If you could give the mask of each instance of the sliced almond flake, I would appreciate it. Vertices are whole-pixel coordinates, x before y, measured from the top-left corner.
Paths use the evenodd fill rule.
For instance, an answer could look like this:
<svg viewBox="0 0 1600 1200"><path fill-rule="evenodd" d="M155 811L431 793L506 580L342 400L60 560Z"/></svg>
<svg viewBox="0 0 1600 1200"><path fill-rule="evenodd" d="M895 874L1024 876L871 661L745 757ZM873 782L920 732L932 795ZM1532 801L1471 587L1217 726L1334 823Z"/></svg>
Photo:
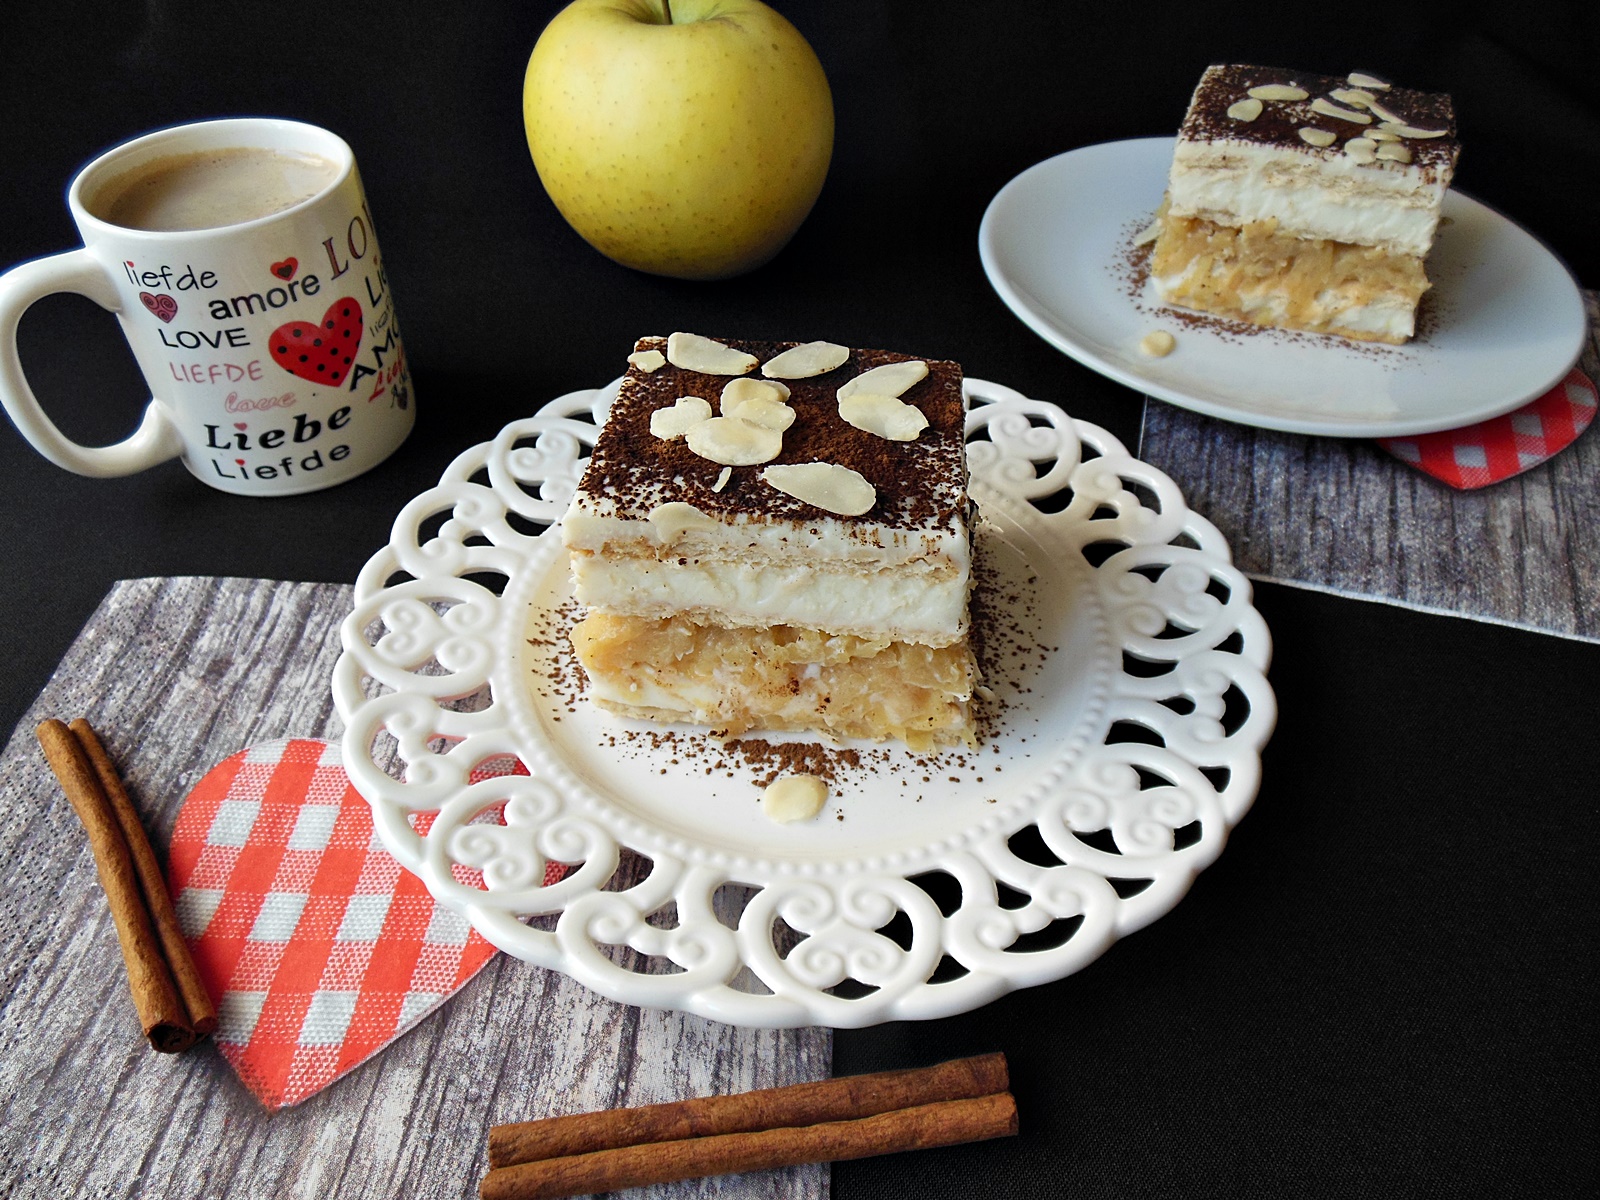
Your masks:
<svg viewBox="0 0 1600 1200"><path fill-rule="evenodd" d="M1170 332L1163 330L1157 330L1146 334L1140 341L1139 349L1142 354L1151 357L1164 357L1170 354L1176 346L1176 339Z"/></svg>
<svg viewBox="0 0 1600 1200"><path fill-rule="evenodd" d="M692 427L686 434L687 447L698 456L725 466L750 466L770 461L782 451L782 433L735 417L714 417Z"/></svg>
<svg viewBox="0 0 1600 1200"><path fill-rule="evenodd" d="M897 398L928 375L927 362L919 360L908 360L885 364L861 373L839 386L836 395L840 401L859 391Z"/></svg>
<svg viewBox="0 0 1600 1200"><path fill-rule="evenodd" d="M847 347L824 341L813 341L796 346L773 357L762 366L762 374L769 378L796 379L813 377L835 369L848 360L849 352Z"/></svg>
<svg viewBox="0 0 1600 1200"><path fill-rule="evenodd" d="M919 409L896 398L859 391L838 401L839 416L847 423L859 429L893 441L913 441L928 424L927 418Z"/></svg>
<svg viewBox="0 0 1600 1200"><path fill-rule="evenodd" d="M699 396L684 396L677 399L674 405L661 407L651 413L649 427L652 435L663 440L672 440L684 436L689 429L713 416L710 404Z"/></svg>
<svg viewBox="0 0 1600 1200"><path fill-rule="evenodd" d="M781 433L793 424L797 415L794 409L783 403L762 397L754 397L741 401L724 401L721 415L747 421Z"/></svg>
<svg viewBox="0 0 1600 1200"><path fill-rule="evenodd" d="M651 373L667 363L666 357L658 350L651 349L630 354L627 359L629 363L645 373Z"/></svg>
<svg viewBox="0 0 1600 1200"><path fill-rule="evenodd" d="M678 368L707 374L734 375L746 374L757 365L758 360L752 355L730 348L726 344L695 334L676 332L669 336L666 359Z"/></svg>
<svg viewBox="0 0 1600 1200"><path fill-rule="evenodd" d="M1160 235L1162 224L1159 219L1153 221L1134 237L1132 244L1137 247L1154 242Z"/></svg>
<svg viewBox="0 0 1600 1200"><path fill-rule="evenodd" d="M730 406L736 407L748 399L762 399L777 403L786 403L792 394L787 386L779 382L748 377L732 379L724 387L720 395L721 415L731 415Z"/></svg>
<svg viewBox="0 0 1600 1200"><path fill-rule="evenodd" d="M658 505L646 515L659 544L669 545L679 540L685 532L696 529L718 528L719 522L689 503L676 501Z"/></svg>
<svg viewBox="0 0 1600 1200"><path fill-rule="evenodd" d="M1450 132L1446 129L1436 130L1428 130L1415 127L1402 123L1385 123L1385 127L1404 138L1413 139L1432 139L1446 136Z"/></svg>
<svg viewBox="0 0 1600 1200"><path fill-rule="evenodd" d="M1363 136L1370 140L1391 142L1400 140L1400 135L1381 126L1364 132Z"/></svg>
<svg viewBox="0 0 1600 1200"><path fill-rule="evenodd" d="M1251 122L1258 118L1263 110L1263 104L1260 99L1252 97L1234 103L1225 111L1228 117L1243 122Z"/></svg>
<svg viewBox="0 0 1600 1200"><path fill-rule="evenodd" d="M1368 138L1353 138L1346 142L1343 148L1345 154L1357 162L1365 164L1373 161L1378 147L1378 143Z"/></svg>
<svg viewBox="0 0 1600 1200"><path fill-rule="evenodd" d="M1392 86L1390 82L1370 74L1362 72L1352 72L1347 77L1347 82L1355 87L1383 90L1387 90Z"/></svg>
<svg viewBox="0 0 1600 1200"><path fill-rule="evenodd" d="M724 489L731 478L733 468L724 466L712 488L713 492L720 492Z"/></svg>
<svg viewBox="0 0 1600 1200"><path fill-rule="evenodd" d="M1267 84L1249 88L1247 94L1253 98L1265 101L1302 101L1308 97L1308 93L1301 88L1289 85Z"/></svg>
<svg viewBox="0 0 1600 1200"><path fill-rule="evenodd" d="M832 463L813 462L802 464L771 466L762 471L760 478L770 486L805 503L839 515L858 516L870 510L876 502L876 491L872 484L854 470Z"/></svg>
<svg viewBox="0 0 1600 1200"><path fill-rule="evenodd" d="M1298 131L1298 135L1304 142L1317 147L1326 147L1332 145L1337 139L1337 135L1332 132L1312 127L1301 127Z"/></svg>
<svg viewBox="0 0 1600 1200"><path fill-rule="evenodd" d="M1329 93L1329 98L1341 103L1358 107L1367 107L1376 101L1376 97L1369 91L1357 88L1332 89Z"/></svg>
<svg viewBox="0 0 1600 1200"><path fill-rule="evenodd" d="M815 819L825 806L829 792L824 780L812 775L798 774L782 776L764 789L760 802L764 815L779 823L795 823Z"/></svg>
<svg viewBox="0 0 1600 1200"><path fill-rule="evenodd" d="M1322 97L1318 97L1311 102L1311 107L1314 111L1324 115L1359 124L1371 124L1373 119L1371 115L1340 106Z"/></svg>
<svg viewBox="0 0 1600 1200"><path fill-rule="evenodd" d="M1378 145L1376 152L1376 158L1388 161L1394 161L1402 163L1411 163L1412 157L1409 148L1399 142L1388 142Z"/></svg>

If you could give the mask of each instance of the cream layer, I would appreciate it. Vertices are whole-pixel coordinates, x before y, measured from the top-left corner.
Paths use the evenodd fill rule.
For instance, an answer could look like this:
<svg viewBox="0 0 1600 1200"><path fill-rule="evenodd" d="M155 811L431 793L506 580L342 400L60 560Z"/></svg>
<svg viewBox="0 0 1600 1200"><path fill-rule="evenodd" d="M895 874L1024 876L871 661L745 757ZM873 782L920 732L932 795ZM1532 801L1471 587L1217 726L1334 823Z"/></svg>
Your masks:
<svg viewBox="0 0 1600 1200"><path fill-rule="evenodd" d="M805 561L786 564L718 561L688 557L665 564L651 559L607 557L574 553L571 564L578 598L592 608L614 614L648 617L683 615L699 623L728 627L804 626L828 632L938 646L954 643L966 634L968 577L949 564L917 563L877 572L825 570Z"/></svg>
<svg viewBox="0 0 1600 1200"><path fill-rule="evenodd" d="M633 616L662 617L683 614L708 625L761 628L783 624L940 647L965 637L971 570L969 545L963 521L905 531L858 518L848 523L829 517L795 521L741 515L715 522L684 503L656 510L655 520L620 517L613 502L580 491L562 522L562 537L571 554L576 599L595 610Z"/></svg>
<svg viewBox="0 0 1600 1200"><path fill-rule="evenodd" d="M1186 141L1178 140L1169 179L1169 211L1175 216L1196 217L1231 226L1276 219L1280 231L1303 238L1381 247L1391 252L1425 257L1432 243L1449 181L1438 172L1396 162L1361 163L1339 151L1312 152L1275 148L1233 140Z"/></svg>

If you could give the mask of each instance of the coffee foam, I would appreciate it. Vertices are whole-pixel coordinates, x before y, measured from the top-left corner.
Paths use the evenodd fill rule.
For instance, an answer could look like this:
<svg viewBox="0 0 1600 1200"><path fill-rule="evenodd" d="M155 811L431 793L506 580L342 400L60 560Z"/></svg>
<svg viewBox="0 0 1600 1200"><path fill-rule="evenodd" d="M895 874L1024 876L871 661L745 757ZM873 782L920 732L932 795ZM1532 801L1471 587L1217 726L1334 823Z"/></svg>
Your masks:
<svg viewBox="0 0 1600 1200"><path fill-rule="evenodd" d="M236 147L161 156L121 173L99 188L88 207L97 218L122 227L155 232L198 230L230 226L281 212L321 193L338 178L339 164L319 155L250 147Z"/></svg>

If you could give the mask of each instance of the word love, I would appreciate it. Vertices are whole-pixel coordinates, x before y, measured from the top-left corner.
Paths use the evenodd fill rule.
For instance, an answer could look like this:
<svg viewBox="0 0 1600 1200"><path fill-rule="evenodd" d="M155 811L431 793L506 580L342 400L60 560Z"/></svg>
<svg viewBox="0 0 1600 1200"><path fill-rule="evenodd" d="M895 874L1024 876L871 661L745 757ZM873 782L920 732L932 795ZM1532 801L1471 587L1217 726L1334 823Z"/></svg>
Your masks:
<svg viewBox="0 0 1600 1200"><path fill-rule="evenodd" d="M297 398L295 392L286 392L281 395L256 398L241 398L236 390L228 394L224 401L224 407L229 412L264 411L279 407L286 408L294 405Z"/></svg>
<svg viewBox="0 0 1600 1200"><path fill-rule="evenodd" d="M294 476L298 467L301 473L309 473L323 468L329 462L336 463L348 458L352 451L350 445L342 442L328 449L325 462L321 446L312 447L311 453L298 458L293 454L285 455L275 461L259 461L237 456L237 452L277 450L288 445L300 446L318 442L327 434L335 434L347 427L352 419L352 409L346 405L327 416L326 423L297 413L291 426L270 428L256 434L252 445L252 435L238 422L232 431L224 431L220 425L206 424L207 444L210 449L232 452L235 456L228 461L213 455L210 461L216 474L225 479L249 478L267 480Z"/></svg>

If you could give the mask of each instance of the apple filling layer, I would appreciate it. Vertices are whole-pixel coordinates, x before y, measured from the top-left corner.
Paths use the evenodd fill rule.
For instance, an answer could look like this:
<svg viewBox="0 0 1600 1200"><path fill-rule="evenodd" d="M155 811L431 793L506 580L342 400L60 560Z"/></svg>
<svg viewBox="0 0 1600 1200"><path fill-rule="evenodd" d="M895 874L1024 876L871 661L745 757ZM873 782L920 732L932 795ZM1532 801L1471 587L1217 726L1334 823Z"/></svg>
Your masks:
<svg viewBox="0 0 1600 1200"><path fill-rule="evenodd" d="M1413 335L1417 303L1429 287L1421 257L1388 252L1380 248L1325 240L1304 239L1280 232L1273 219L1233 227L1198 218L1166 215L1151 254L1150 275L1164 303L1255 324L1398 344Z"/></svg>
<svg viewBox="0 0 1600 1200"><path fill-rule="evenodd" d="M751 730L824 730L837 736L903 740L914 752L974 741L968 709L977 669L966 641L938 648L781 625L762 629L734 629L696 624L683 616L660 619L592 613L572 630L572 644L589 679L592 697L603 707L630 717L704 724L729 737Z"/></svg>

